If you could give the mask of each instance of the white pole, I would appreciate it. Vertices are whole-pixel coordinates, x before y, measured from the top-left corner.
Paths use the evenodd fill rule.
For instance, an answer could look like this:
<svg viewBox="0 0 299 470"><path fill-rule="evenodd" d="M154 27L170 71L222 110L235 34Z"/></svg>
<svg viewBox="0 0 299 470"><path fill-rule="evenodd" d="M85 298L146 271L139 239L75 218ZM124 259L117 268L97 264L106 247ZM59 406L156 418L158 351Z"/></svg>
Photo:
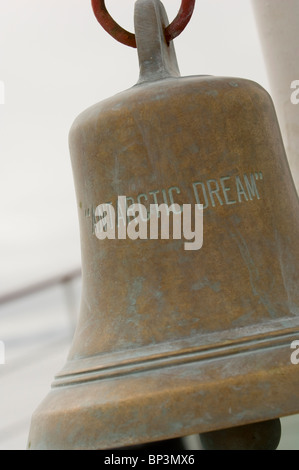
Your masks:
<svg viewBox="0 0 299 470"><path fill-rule="evenodd" d="M270 85L271 93L275 106L290 166L297 190L299 194L299 0L252 0L252 2L265 60Z"/></svg>

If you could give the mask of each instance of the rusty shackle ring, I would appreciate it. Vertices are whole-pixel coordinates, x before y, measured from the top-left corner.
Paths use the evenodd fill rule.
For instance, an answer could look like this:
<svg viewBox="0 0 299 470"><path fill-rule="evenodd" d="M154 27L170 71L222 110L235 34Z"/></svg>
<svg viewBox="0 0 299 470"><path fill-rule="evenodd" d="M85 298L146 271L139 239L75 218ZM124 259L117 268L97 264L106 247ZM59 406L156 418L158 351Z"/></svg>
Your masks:
<svg viewBox="0 0 299 470"><path fill-rule="evenodd" d="M118 41L130 47L137 48L135 34L127 31L115 22L108 12L105 4L105 0L92 0L92 7L97 20L106 31L107 32ZM182 0L180 10L175 18L165 29L165 38L168 43L179 35L185 28L189 22L193 13L195 4L195 0Z"/></svg>

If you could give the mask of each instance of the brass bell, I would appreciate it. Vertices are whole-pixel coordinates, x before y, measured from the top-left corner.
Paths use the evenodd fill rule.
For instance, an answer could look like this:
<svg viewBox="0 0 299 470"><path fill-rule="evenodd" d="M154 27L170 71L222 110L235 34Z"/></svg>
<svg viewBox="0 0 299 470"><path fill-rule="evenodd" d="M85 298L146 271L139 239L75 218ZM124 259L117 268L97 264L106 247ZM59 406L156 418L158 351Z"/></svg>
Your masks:
<svg viewBox="0 0 299 470"><path fill-rule="evenodd" d="M165 39L164 28L168 21L160 0L137 0L135 8L135 32L140 65L140 78L137 85L86 110L75 120L70 133L70 149L77 196L81 238L83 287L80 317L66 365L55 378L51 391L33 415L28 445L32 449L111 449L171 439L198 433L208 441L210 432L268 421L299 412L299 370L291 361L291 343L299 337L299 297L298 274L299 252L299 211L298 198L289 169L276 116L271 98L261 86L249 80L208 76L180 77L173 45ZM97 229L103 215L97 208L102 204L114 208L120 218L119 200L128 205L142 203L150 216L150 204L203 205L203 246L196 250L184 250L185 239L97 238ZM127 215L127 225L133 219Z"/></svg>

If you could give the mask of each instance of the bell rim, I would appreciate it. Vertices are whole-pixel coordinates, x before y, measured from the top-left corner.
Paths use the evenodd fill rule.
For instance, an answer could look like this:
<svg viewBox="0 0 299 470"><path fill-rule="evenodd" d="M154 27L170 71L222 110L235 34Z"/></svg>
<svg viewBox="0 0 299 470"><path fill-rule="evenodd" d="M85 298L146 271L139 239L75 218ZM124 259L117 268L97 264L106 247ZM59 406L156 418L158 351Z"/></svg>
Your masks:
<svg viewBox="0 0 299 470"><path fill-rule="evenodd" d="M258 348L233 354L229 357L207 358L203 361L188 363L117 377L57 387L53 388L33 415L27 449L107 450L119 447L140 444L233 427L295 414L299 412L299 403L296 397L296 391L299 386L299 375L295 366L291 362L290 335L286 335L285 340L277 344L274 339L268 348Z"/></svg>

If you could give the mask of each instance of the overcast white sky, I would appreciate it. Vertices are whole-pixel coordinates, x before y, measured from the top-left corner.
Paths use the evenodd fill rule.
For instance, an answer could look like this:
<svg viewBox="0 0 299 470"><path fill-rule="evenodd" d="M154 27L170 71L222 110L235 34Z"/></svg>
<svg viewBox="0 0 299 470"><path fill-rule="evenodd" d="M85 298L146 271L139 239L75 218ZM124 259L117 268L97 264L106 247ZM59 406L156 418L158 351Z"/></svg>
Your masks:
<svg viewBox="0 0 299 470"><path fill-rule="evenodd" d="M80 265L80 250L76 203L68 147L68 131L75 117L87 107L135 84L138 78L137 50L119 44L102 29L94 17L90 0L0 0L0 78L5 84L5 104L0 106L0 291L0 295ZM269 90L266 72L250 0L197 0L194 15L187 29L174 43L182 76L205 74L248 78L256 81ZM133 31L133 0L107 0L106 4L111 13L124 27ZM165 0L164 3L171 21L179 9L180 0Z"/></svg>

